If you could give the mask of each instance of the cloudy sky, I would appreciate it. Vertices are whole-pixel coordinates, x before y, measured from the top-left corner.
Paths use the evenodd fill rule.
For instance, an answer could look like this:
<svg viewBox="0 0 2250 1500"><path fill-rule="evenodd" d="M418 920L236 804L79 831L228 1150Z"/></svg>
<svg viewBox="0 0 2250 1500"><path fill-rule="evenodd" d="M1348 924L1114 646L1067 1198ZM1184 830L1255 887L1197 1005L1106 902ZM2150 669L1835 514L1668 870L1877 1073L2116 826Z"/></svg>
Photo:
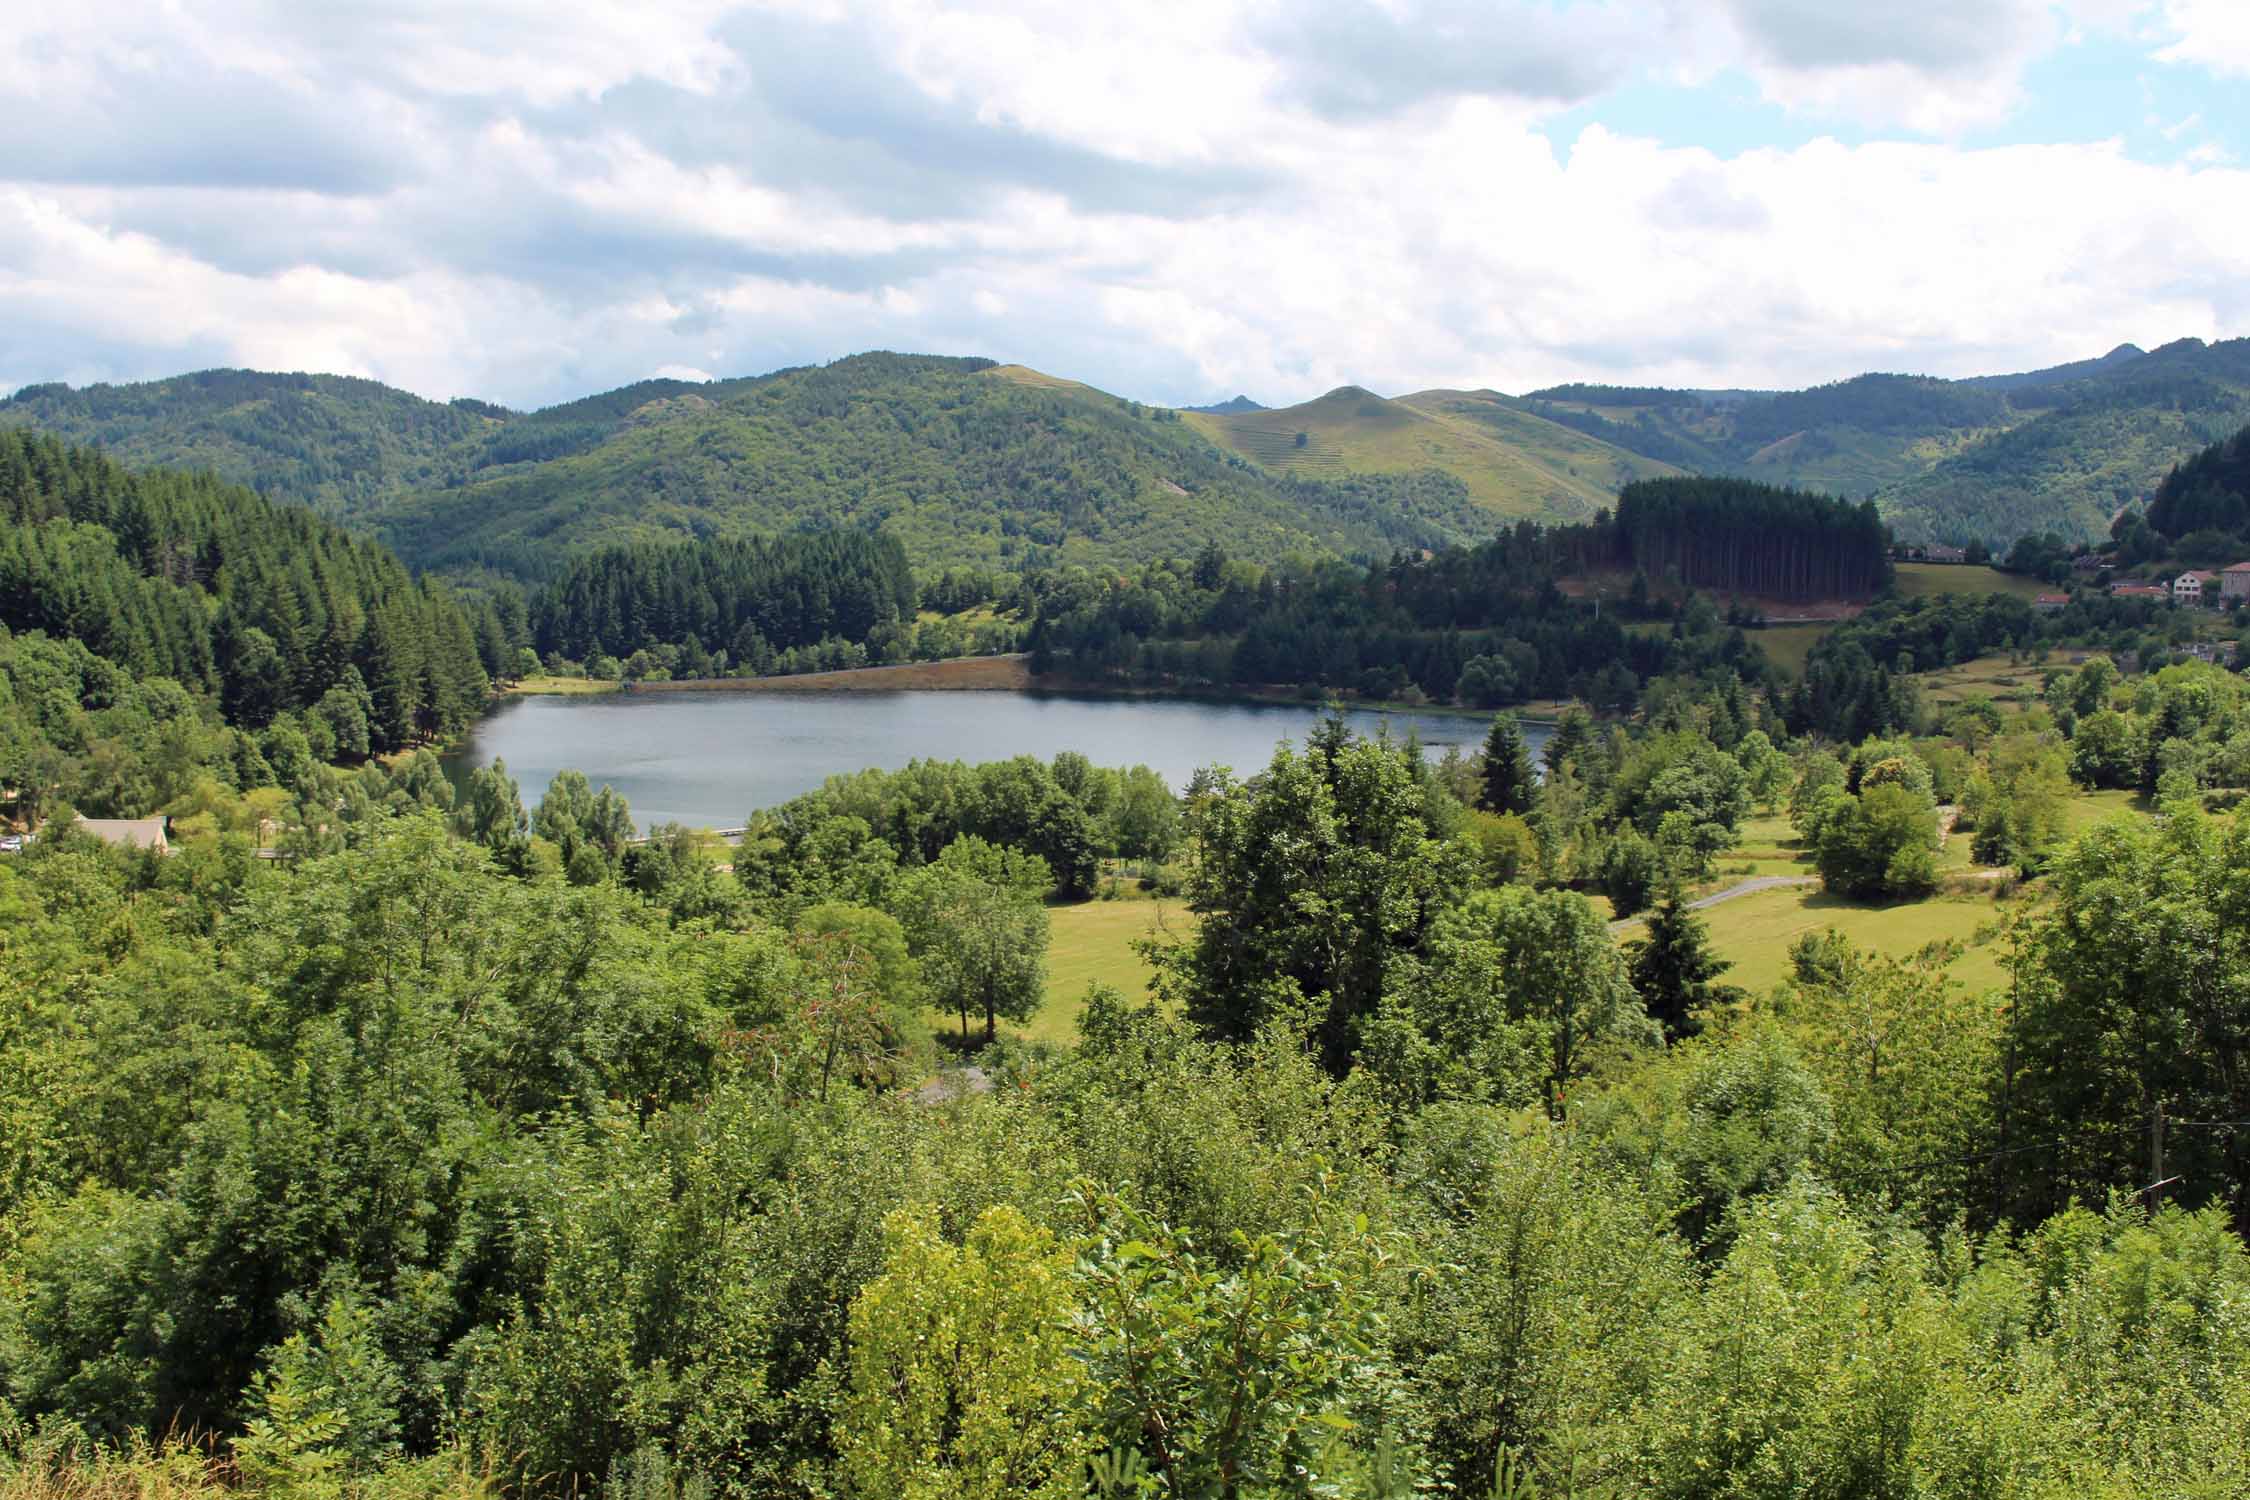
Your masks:
<svg viewBox="0 0 2250 1500"><path fill-rule="evenodd" d="M143 379L217 364L362 373L438 398L465 393L530 407L656 374L745 374L880 347L1014 359L1152 401L1191 403L1243 392L1276 405L1352 381L1393 393L1443 384L1521 390L1564 379L1761 386L1811 383L1871 368L1961 374L2033 367L2137 342L2250 335L2250 2L2228 0L1376 0L741 4L718 0L15 0L0 34L0 383Z"/></svg>

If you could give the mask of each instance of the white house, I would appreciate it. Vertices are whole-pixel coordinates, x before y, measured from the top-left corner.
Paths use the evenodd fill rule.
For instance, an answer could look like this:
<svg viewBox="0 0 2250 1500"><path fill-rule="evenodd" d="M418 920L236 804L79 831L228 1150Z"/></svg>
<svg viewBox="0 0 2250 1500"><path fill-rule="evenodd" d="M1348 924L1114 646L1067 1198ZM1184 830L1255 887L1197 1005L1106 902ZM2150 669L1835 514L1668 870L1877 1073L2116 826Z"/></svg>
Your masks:
<svg viewBox="0 0 2250 1500"><path fill-rule="evenodd" d="M2180 605L2201 604L2205 593L2205 574L2191 571L2183 574L2172 582L2173 601Z"/></svg>

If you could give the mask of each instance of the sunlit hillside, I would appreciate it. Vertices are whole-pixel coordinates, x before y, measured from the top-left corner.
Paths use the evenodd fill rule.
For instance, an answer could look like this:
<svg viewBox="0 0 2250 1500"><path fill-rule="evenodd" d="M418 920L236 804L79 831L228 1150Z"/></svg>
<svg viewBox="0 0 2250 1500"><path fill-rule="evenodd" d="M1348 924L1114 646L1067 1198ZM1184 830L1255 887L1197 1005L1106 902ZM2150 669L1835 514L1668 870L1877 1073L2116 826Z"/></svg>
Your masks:
<svg viewBox="0 0 2250 1500"><path fill-rule="evenodd" d="M1609 504L1622 482L1679 471L1525 412L1490 392L1429 391L1390 401L1358 386L1345 386L1299 406L1254 412L1185 414L1183 420L1229 450L1273 472L1325 477L1348 473L1395 473L1437 468L1460 479L1474 503L1497 515L1575 520Z"/></svg>

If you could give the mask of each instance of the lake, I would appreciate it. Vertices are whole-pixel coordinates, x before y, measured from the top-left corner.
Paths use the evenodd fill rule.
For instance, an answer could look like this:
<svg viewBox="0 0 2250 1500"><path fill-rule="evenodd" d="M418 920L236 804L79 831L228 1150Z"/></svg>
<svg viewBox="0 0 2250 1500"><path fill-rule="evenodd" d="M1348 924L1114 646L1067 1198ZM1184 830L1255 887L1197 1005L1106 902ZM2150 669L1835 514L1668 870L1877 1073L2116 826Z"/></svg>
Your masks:
<svg viewBox="0 0 2250 1500"><path fill-rule="evenodd" d="M1178 792L1197 768L1221 763L1245 775L1264 766L1283 738L1301 743L1320 715L1317 708L1175 699L1096 697L1002 692L902 691L855 693L714 692L512 697L497 705L446 764L458 790L471 770L502 759L532 809L556 772L571 767L625 795L640 827L674 821L694 826L735 826L754 809L773 806L816 788L831 775L872 767L897 769L916 759L990 761L1027 753L1043 759L1074 749L1100 765L1147 764ZM1489 721L1469 714L1350 712L1353 729L1371 734L1387 721L1395 737L1417 731L1433 759L1451 745L1468 752L1481 743ZM1549 731L1527 723L1524 733L1536 752Z"/></svg>

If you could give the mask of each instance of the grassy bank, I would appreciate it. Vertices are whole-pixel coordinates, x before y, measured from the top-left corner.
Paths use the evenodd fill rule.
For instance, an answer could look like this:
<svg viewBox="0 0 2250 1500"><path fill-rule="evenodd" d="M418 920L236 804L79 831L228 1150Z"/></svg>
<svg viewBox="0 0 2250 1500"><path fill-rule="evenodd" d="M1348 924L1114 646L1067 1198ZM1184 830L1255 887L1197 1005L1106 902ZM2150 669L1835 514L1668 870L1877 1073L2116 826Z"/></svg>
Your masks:
<svg viewBox="0 0 2250 1500"><path fill-rule="evenodd" d="M613 681L602 681L579 677L537 675L519 679L502 687L499 691L504 695L592 696L617 692L621 685Z"/></svg>

